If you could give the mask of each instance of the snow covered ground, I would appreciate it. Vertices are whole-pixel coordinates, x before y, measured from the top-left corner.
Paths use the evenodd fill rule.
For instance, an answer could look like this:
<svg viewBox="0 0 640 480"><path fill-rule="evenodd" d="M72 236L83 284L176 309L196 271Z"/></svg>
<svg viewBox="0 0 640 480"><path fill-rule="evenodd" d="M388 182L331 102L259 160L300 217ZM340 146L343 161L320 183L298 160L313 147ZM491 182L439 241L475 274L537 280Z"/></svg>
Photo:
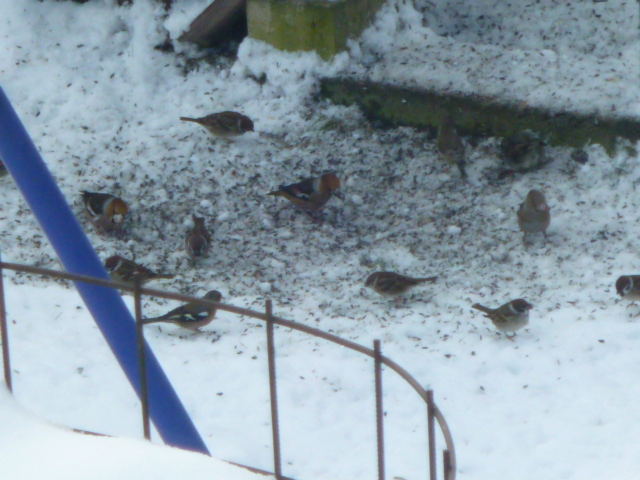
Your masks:
<svg viewBox="0 0 640 480"><path fill-rule="evenodd" d="M170 34L174 39L207 1L177 1L167 18L156 4L143 0L119 9L113 1L69 2L0 0L0 81L101 256L118 253L177 276L152 286L198 295L216 287L230 304L258 309L271 297L278 315L327 330L368 346L379 337L385 352L434 393L456 441L459 478L634 478L640 466L636 377L639 308L616 298L614 283L619 274L639 273L636 251L640 225L636 188L640 175L635 146L625 145L610 159L597 144L585 146L590 158L585 165L574 162L565 148L549 149L553 161L542 170L499 180L498 139L487 139L469 149L469 182L439 159L430 134L407 128L379 131L367 124L356 109L333 106L315 98L318 76L384 67L375 63L416 32L448 47L439 51L462 58L467 50L496 51L502 43L516 81L525 86L532 78L511 45L550 57L575 53L589 69L567 70L567 82L583 72L573 103L605 112L610 100L618 112L638 115L638 35L636 2L576 2L574 7L549 1L522 6L519 17L500 26L505 37L479 25L477 12L490 10L486 2L471 1L467 19L455 14L458 2L423 13L425 5L392 4L352 48L327 65L312 54L281 53L251 39L241 43L237 62L176 44L176 54L153 50ZM175 467L149 460L145 471L136 459L161 449L130 440L141 437L139 404L75 292L65 285L8 273L7 292L16 403L2 393L0 416L10 428L0 430L0 451L19 459L3 467L3 478L37 478L87 478L73 469L74 450L117 441L55 434L32 414L63 425L129 438L107 452L135 478L176 478ZM372 361L320 340L277 329L284 474L299 479L366 479L376 475ZM146 328L147 337L214 456L272 471L265 333L261 322L222 313L200 336L170 326ZM387 476L411 480L426 477L425 412L413 390L389 372L384 376L387 443ZM10 178L0 179L0 249L5 260L58 268L53 252ZM268 193L273 187L332 169L341 177L346 200L331 199L321 226ZM83 216L79 190L114 192L131 203L132 219L123 237L99 236ZM229 109L239 110L253 118L257 129L272 136L249 134L234 142L214 141L198 126L179 122L179 115L196 116ZM477 301L494 307L520 296L534 304L530 328L508 341L470 306ZM514 213L530 188L543 188L553 210L548 242L539 237L525 246ZM404 303L393 303L364 288L364 278L382 268L412 275L440 275L437 284L416 288ZM207 217L215 245L210 257L193 269L182 248L192 212ZM175 304L147 298L144 313L155 316ZM553 88L538 88L537 102L561 105ZM497 18L512 18L514 7L495 1L490 13ZM208 459L175 459L187 476ZM465 84L454 61L449 82L455 90ZM623 73L602 84L616 58ZM549 41L538 36L546 24L559 26ZM573 30L561 19L569 11L581 19ZM596 10L604 28L594 28L586 11ZM426 60L421 56L404 66L421 71ZM82 457L100 468L99 456ZM591 94L611 85L603 97Z"/></svg>
<svg viewBox="0 0 640 480"><path fill-rule="evenodd" d="M385 5L374 26L364 33L361 43L353 48L361 60L350 65L349 73L375 81L495 98L521 104L600 115L637 117L640 113L640 87L636 81L640 76L640 49L638 45L639 9L636 1L608 1L596 3L591 0L568 2L545 0L534 2L513 2L478 0L450 0L443 2L417 0L413 2L390 2Z"/></svg>

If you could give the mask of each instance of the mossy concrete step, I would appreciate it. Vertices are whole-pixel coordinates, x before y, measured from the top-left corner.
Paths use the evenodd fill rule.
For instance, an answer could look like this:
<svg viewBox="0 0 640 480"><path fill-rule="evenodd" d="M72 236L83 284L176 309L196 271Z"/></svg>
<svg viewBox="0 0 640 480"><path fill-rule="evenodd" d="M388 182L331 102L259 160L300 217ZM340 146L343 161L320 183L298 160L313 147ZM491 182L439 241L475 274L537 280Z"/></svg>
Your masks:
<svg viewBox="0 0 640 480"><path fill-rule="evenodd" d="M307 51L314 50L326 61L345 49L348 39L356 37L367 27L382 4L384 0L340 0L332 1L306 0L247 0L247 16L249 36L266 42L280 49L288 51Z"/></svg>
<svg viewBox="0 0 640 480"><path fill-rule="evenodd" d="M321 95L337 104L358 105L367 117L372 121L392 126L405 125L419 128L436 129L444 112L451 115L461 133L467 135L504 137L526 129L537 132L552 145L562 145L580 148L589 143L601 144L610 154L615 151L617 139L621 137L636 143L640 138L640 118L607 117L568 112L557 112L515 103L501 103L495 99L471 95L461 95L389 85L350 78L326 78L321 81Z"/></svg>

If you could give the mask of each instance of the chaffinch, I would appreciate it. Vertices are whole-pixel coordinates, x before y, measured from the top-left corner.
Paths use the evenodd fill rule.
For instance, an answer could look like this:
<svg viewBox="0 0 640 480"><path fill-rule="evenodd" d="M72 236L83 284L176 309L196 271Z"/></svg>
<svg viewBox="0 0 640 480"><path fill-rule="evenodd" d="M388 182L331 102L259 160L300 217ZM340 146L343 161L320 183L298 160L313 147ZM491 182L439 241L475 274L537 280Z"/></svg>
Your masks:
<svg viewBox="0 0 640 480"><path fill-rule="evenodd" d="M496 328L501 331L507 332L511 331L515 334L516 331L525 327L529 321L529 310L534 307L523 299L515 299L495 309L491 309L477 303L471 307L484 312L486 317L490 319Z"/></svg>
<svg viewBox="0 0 640 480"><path fill-rule="evenodd" d="M529 130L524 130L503 139L500 146L501 155L503 160L511 169L519 171L528 171L533 170L543 165L548 162L545 151L546 145L544 141L535 133Z"/></svg>
<svg viewBox="0 0 640 480"><path fill-rule="evenodd" d="M546 202L545 196L540 190L532 189L527 195L526 199L520 206L517 212L518 222L520 228L525 234L533 234L541 232L546 236L546 231L550 224L551 219L549 206Z"/></svg>
<svg viewBox="0 0 640 480"><path fill-rule="evenodd" d="M135 285L137 278L143 284L151 280L164 278L171 279L175 275L159 274L144 266L136 263L119 255L114 255L106 259L105 263L105 267L113 280L131 285Z"/></svg>
<svg viewBox="0 0 640 480"><path fill-rule="evenodd" d="M308 178L300 182L288 185L280 185L278 190L269 192L268 195L281 196L288 200L297 207L306 212L315 212L321 210L332 195L342 198L341 193L337 191L340 189L341 183L338 177L332 173L327 173L317 177Z"/></svg>
<svg viewBox="0 0 640 480"><path fill-rule="evenodd" d="M392 297L400 295L406 292L413 287L422 283L434 283L438 277L436 276L420 278L414 278L396 273L385 271L371 273L366 281L365 285L371 288L381 295Z"/></svg>
<svg viewBox="0 0 640 480"><path fill-rule="evenodd" d="M120 228L129 210L128 206L122 199L110 194L89 192L90 191L83 191L82 194L86 212L95 226L106 230L110 230Z"/></svg>
<svg viewBox="0 0 640 480"><path fill-rule="evenodd" d="M181 121L193 122L201 125L209 131L214 136L228 139L242 135L247 132L254 132L254 126L253 121L247 116L237 112L229 111L214 113L200 118L180 117Z"/></svg>
<svg viewBox="0 0 640 480"><path fill-rule="evenodd" d="M210 247L210 235L205 226L203 217L197 217L196 215L192 215L194 226L189 232L185 241L185 247L188 254L192 258L205 256Z"/></svg>
<svg viewBox="0 0 640 480"><path fill-rule="evenodd" d="M213 319L217 310L216 306L202 304L194 302L193 301L176 308L161 316L152 318L145 318L140 322L144 325L163 322L168 323L172 323L178 326L194 331L199 332L201 327L208 325ZM214 302L220 302L222 298L221 292L215 290L211 290L204 295L203 299Z"/></svg>

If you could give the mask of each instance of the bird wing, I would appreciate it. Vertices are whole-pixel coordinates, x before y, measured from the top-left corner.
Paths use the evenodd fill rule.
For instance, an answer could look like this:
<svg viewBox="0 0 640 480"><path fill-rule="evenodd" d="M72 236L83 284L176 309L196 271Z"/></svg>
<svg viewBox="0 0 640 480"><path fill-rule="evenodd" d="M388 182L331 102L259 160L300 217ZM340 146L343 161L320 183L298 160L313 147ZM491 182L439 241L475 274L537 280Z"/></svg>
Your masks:
<svg viewBox="0 0 640 480"><path fill-rule="evenodd" d="M232 133L236 131L239 119L238 113L230 112L219 112L221 113L213 114L209 115L208 117L211 122L216 124L219 128L227 133Z"/></svg>
<svg viewBox="0 0 640 480"><path fill-rule="evenodd" d="M309 200L311 195L315 193L314 182L314 178L310 178L294 184L288 185L280 185L279 190L289 195L302 200Z"/></svg>
<svg viewBox="0 0 640 480"><path fill-rule="evenodd" d="M210 307L205 305L191 306L184 305L179 307L178 307L163 315L158 317L143 319L142 323L145 324L159 322L171 322L175 321L186 322L197 322L206 319L210 313Z"/></svg>
<svg viewBox="0 0 640 480"><path fill-rule="evenodd" d="M83 194L83 199L85 203L86 207L93 216L101 215L105 213L105 208L107 201L114 198L113 195L107 194L86 192L86 190Z"/></svg>

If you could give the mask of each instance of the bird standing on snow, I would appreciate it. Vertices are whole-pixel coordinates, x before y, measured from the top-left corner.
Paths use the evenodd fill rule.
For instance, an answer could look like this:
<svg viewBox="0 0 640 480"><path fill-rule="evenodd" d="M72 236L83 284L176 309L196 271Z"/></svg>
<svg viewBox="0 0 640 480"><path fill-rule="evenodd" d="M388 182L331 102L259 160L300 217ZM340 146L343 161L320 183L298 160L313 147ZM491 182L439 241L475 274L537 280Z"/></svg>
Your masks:
<svg viewBox="0 0 640 480"><path fill-rule="evenodd" d="M489 318L497 329L504 332L513 332L515 336L516 331L525 327L529 322L529 310L534 307L523 299L516 299L505 304L496 309L491 309L477 303L471 307L485 313L487 318Z"/></svg>
<svg viewBox="0 0 640 480"><path fill-rule="evenodd" d="M205 226L203 217L197 217L196 215L192 215L194 226L189 232L185 241L185 247L188 254L195 260L195 257L200 257L205 256L209 249L210 245L210 235Z"/></svg>
<svg viewBox="0 0 640 480"><path fill-rule="evenodd" d="M139 278L141 285L151 280L164 278L169 279L174 277L174 275L158 274L146 267L136 263L119 255L114 255L106 259L105 263L105 267L114 281L125 283L133 286Z"/></svg>
<svg viewBox="0 0 640 480"><path fill-rule="evenodd" d="M213 319L217 310L216 306L202 304L194 302L193 301L176 308L161 316L152 318L148 318L141 320L143 325L163 322L168 323L172 323L178 326L198 332L200 328L209 324ZM214 302L220 302L222 298L221 293L215 290L210 290L202 299Z"/></svg>
<svg viewBox="0 0 640 480"><path fill-rule="evenodd" d="M550 224L550 210L544 194L540 190L532 189L527 195L526 199L520 206L517 213L519 227L525 234L533 234L542 232L546 237L546 231Z"/></svg>
<svg viewBox="0 0 640 480"><path fill-rule="evenodd" d="M616 282L616 291L622 298L633 301L640 300L640 275L625 275L619 277Z"/></svg>
<svg viewBox="0 0 640 480"><path fill-rule="evenodd" d="M437 276L421 278L414 278L396 273L392 272L381 271L370 274L366 281L365 285L372 288L380 295L392 297L400 295L406 292L411 288L422 283L433 283L437 280Z"/></svg>
<svg viewBox="0 0 640 480"><path fill-rule="evenodd" d="M339 179L335 174L328 173L321 176L306 179L300 182L289 185L280 185L278 190L270 192L267 195L281 196L287 199L297 207L307 212L315 212L321 210L332 195L342 198L339 190L341 183Z"/></svg>
<svg viewBox="0 0 640 480"><path fill-rule="evenodd" d="M437 148L448 163L456 165L462 177L466 178L465 164L465 149L462 140L458 134L453 120L446 114L442 116L438 130L437 144Z"/></svg>
<svg viewBox="0 0 640 480"><path fill-rule="evenodd" d="M129 210L128 206L122 199L110 194L89 192L84 190L82 193L85 209L91 220L96 227L106 230L111 230L120 228Z"/></svg>
<svg viewBox="0 0 640 480"><path fill-rule="evenodd" d="M521 171L528 171L536 169L548 162L545 151L546 144L537 134L529 130L524 130L503 139L500 146L501 155L506 164L514 170Z"/></svg>
<svg viewBox="0 0 640 480"><path fill-rule="evenodd" d="M213 135L221 138L228 139L242 135L247 132L254 132L254 126L253 121L247 116L237 112L229 111L214 113L200 118L180 117L181 121L193 122L201 125L209 131Z"/></svg>

